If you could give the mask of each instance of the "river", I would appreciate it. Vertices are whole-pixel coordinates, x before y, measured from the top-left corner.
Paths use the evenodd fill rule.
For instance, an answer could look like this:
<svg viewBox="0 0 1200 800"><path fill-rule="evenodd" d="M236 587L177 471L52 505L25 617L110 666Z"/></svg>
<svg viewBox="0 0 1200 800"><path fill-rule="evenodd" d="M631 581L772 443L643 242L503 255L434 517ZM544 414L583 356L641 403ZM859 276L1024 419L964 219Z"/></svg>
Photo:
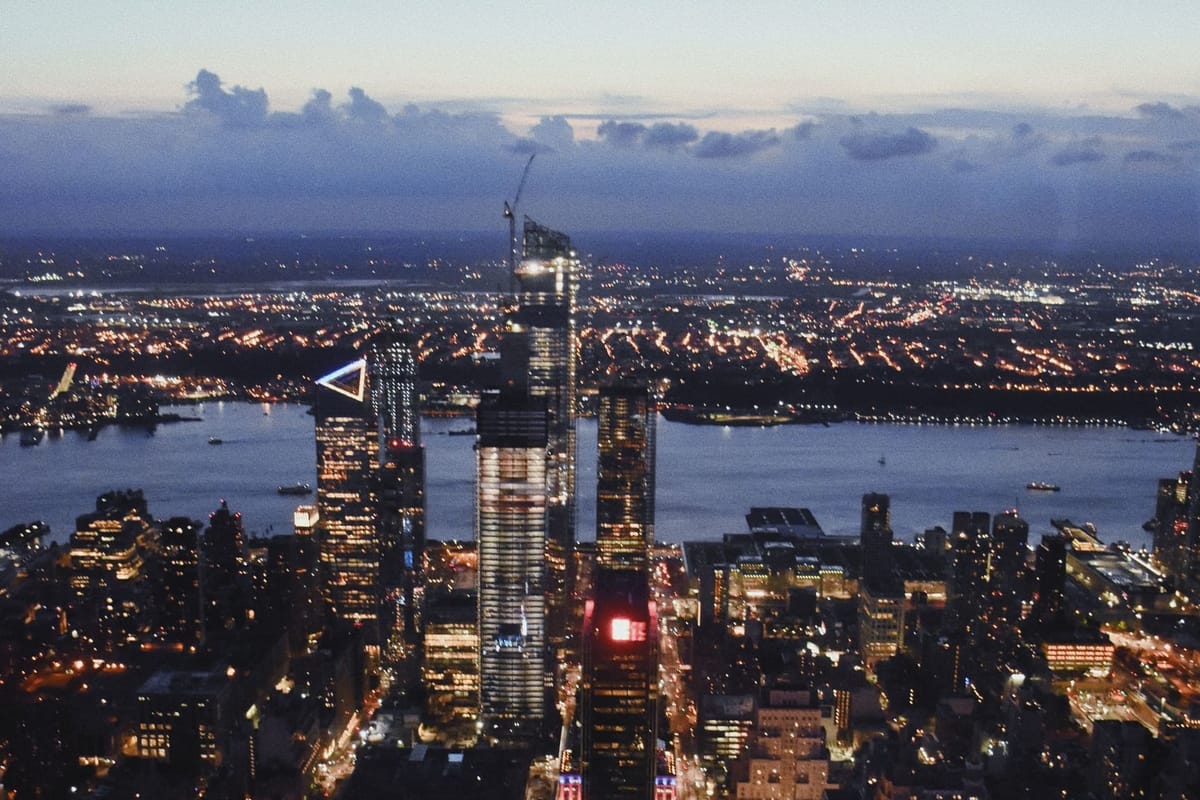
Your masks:
<svg viewBox="0 0 1200 800"><path fill-rule="evenodd" d="M1050 530L1051 517L1094 522L1105 541L1126 540L1137 546L1150 543L1140 525L1153 514L1157 481L1192 466L1194 442L1174 435L1115 428L845 424L764 428L727 428L668 422L658 419L656 538L673 542L745 530L744 516L752 505L808 506L828 534L857 534L861 494L872 491L890 494L893 529L905 540L932 525L948 527L953 510L997 511L1015 507L1031 523L1031 540ZM95 495L116 488L143 488L152 514L160 519L180 515L203 519L225 498L243 517L247 531L260 534L291 531L291 510L306 499L277 494L278 485L306 482L316 487L313 419L303 406L211 402L202 405L163 409L202 420L159 425L152 436L143 429L108 427L91 443L80 432L50 435L37 447L20 447L13 433L0 442L0 480L7 490L0 506L0 529L39 518L50 523L52 539L64 541L73 529L75 517L94 508ZM471 423L466 419L425 419L421 425L427 452L428 536L443 539L472 537L475 437L446 435ZM596 424L590 419L579 424L579 539L594 539ZM1030 492L1024 488L1031 480L1060 484L1060 492Z"/></svg>

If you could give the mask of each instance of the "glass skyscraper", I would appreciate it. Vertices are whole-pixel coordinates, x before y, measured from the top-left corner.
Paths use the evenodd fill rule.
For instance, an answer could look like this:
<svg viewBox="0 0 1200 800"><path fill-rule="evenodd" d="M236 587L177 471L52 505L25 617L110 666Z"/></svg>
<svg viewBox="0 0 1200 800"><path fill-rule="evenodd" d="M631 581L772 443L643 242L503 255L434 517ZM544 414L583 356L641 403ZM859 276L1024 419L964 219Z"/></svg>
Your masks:
<svg viewBox="0 0 1200 800"><path fill-rule="evenodd" d="M547 631L552 647L561 649L567 637L574 580L572 554L575 540L576 444L576 325L575 312L579 264L568 237L526 218L524 224L523 256L515 274L518 308L510 319L504 347L504 369L509 385L545 402L548 415L548 437L546 479L547 510L544 555L547 565Z"/></svg>
<svg viewBox="0 0 1200 800"><path fill-rule="evenodd" d="M602 567L626 567L646 570L649 550L653 543L655 430L655 409L646 387L623 384L602 386L599 395L598 436L599 461L597 473L596 542L598 564Z"/></svg>
<svg viewBox="0 0 1200 800"><path fill-rule="evenodd" d="M485 394L477 411L477 471L476 536L478 551L480 666L480 710L485 734L498 740L514 740L539 735L546 720L550 698L546 651L546 575L549 568L544 557L547 508L547 413L544 400L515 392Z"/></svg>
<svg viewBox="0 0 1200 800"><path fill-rule="evenodd" d="M336 618L363 625L367 641L378 643L380 550L377 543L374 484L379 455L378 433L367 392L367 366L365 360L359 360L318 379L314 406L318 481L317 504L322 531L321 558L326 579L325 589L326 603Z"/></svg>

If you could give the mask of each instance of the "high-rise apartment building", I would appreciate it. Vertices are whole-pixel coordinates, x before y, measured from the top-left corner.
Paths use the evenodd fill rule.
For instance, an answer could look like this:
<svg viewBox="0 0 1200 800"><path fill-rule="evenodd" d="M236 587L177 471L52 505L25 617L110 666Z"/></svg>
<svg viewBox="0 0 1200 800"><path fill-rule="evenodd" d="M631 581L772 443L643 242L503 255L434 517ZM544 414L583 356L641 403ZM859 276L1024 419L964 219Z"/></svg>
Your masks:
<svg viewBox="0 0 1200 800"><path fill-rule="evenodd" d="M321 556L325 577L326 604L335 618L363 625L367 642L378 644L377 624L380 602L380 555L376 532L375 479L379 456L378 434L367 390L367 362L358 360L320 378L315 391L315 429L318 479L317 506L321 530Z"/></svg>
<svg viewBox="0 0 1200 800"><path fill-rule="evenodd" d="M890 497L886 494L868 493L863 495L861 503L861 516L860 539L862 563L862 575L865 580L874 583L882 581L891 567L890 551L893 540L893 533L890 523Z"/></svg>
<svg viewBox="0 0 1200 800"><path fill-rule="evenodd" d="M203 598L200 586L200 555L203 524L185 517L175 517L164 522L161 529L160 546L162 556L160 577L155 593L155 604L158 610L158 633L163 640L190 648L196 647L202 642L205 616Z"/></svg>
<svg viewBox="0 0 1200 800"><path fill-rule="evenodd" d="M608 385L601 388L599 395L596 546L597 562L600 567L647 569L650 549L653 544L655 477L655 408L648 391L644 386Z"/></svg>
<svg viewBox="0 0 1200 800"><path fill-rule="evenodd" d="M409 677L415 678L420 649L421 571L425 538L425 453L420 441L420 412L417 388L417 362L411 343L389 327L377 335L372 345L369 363L371 396L382 442L382 461L378 472L376 489L378 538L381 558L380 584L383 601L381 633L385 659L394 663L404 662L410 665Z"/></svg>
<svg viewBox="0 0 1200 800"><path fill-rule="evenodd" d="M1028 554L1028 541L1029 525L1014 510L995 515L992 531L992 548L989 583L992 599L990 614L995 623L1012 626L1020 620L1022 602L1025 595L1025 583L1024 579Z"/></svg>
<svg viewBox="0 0 1200 800"><path fill-rule="evenodd" d="M576 448L576 376L577 348L575 311L579 264L568 237L526 218L524 224L523 255L515 273L518 307L510 319L504 345L503 368L509 384L545 401L548 418L548 462L546 472L547 526L545 548L547 571L548 636L553 647L561 648L567 638L574 579L572 552L575 540Z"/></svg>
<svg viewBox="0 0 1200 800"><path fill-rule="evenodd" d="M991 518L987 512L953 512L950 546L952 568L950 586L950 608L956 627L960 630L973 629L987 610L989 596L988 591L992 549L990 526Z"/></svg>
<svg viewBox="0 0 1200 800"><path fill-rule="evenodd" d="M478 547L478 586L480 666L480 712L485 734L497 740L513 740L539 735L547 717L549 683L546 632L547 606L545 549L547 517L547 413L544 399L515 392L485 394L477 410L477 436L476 539Z"/></svg>
<svg viewBox="0 0 1200 800"><path fill-rule="evenodd" d="M409 339L390 326L377 333L371 345L369 361L369 376L372 407L385 440L396 440L400 443L412 446L420 446L420 407L417 387L418 365L413 347Z"/></svg>

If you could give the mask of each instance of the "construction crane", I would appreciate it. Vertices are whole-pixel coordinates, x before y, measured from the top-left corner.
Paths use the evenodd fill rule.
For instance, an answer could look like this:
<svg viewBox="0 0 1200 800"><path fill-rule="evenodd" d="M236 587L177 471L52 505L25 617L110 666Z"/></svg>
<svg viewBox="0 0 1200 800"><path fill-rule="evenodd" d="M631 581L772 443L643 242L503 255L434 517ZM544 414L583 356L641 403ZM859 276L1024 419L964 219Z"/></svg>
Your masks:
<svg viewBox="0 0 1200 800"><path fill-rule="evenodd" d="M525 165L515 194L511 204L505 200L503 216L509 221L510 243L509 263L510 271L510 276L514 274L518 264L517 241L517 217L516 213L520 197L536 153L529 156L529 158Z"/></svg>

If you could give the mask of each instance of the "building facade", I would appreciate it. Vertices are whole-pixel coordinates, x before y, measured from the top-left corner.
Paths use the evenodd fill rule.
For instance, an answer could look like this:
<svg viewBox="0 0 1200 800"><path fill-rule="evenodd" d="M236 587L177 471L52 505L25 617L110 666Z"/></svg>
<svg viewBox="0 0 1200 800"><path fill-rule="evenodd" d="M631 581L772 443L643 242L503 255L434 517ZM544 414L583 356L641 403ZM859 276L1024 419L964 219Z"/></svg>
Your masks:
<svg viewBox="0 0 1200 800"><path fill-rule="evenodd" d="M517 740L539 735L547 717L549 686L546 628L547 611L545 546L547 519L547 414L544 402L518 393L486 393L477 410L476 485L476 539L478 546L478 585L480 665L480 714L485 735L496 740Z"/></svg>

